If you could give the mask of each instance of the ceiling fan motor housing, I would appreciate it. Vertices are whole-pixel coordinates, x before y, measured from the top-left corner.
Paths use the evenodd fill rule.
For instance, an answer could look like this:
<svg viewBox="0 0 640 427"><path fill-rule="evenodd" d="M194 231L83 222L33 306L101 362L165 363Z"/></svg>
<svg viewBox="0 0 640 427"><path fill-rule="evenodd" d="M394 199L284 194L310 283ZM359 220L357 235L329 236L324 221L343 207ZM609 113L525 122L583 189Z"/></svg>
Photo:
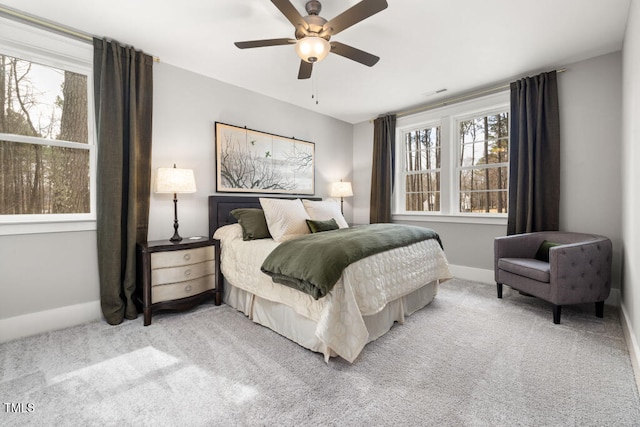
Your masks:
<svg viewBox="0 0 640 427"><path fill-rule="evenodd" d="M305 9L309 15L319 15L320 12L322 8L320 1L316 0L309 0L305 5Z"/></svg>
<svg viewBox="0 0 640 427"><path fill-rule="evenodd" d="M303 18L306 23L307 23L308 27L307 29L299 27L296 28L295 36L298 40L307 36L319 36L323 29L323 27L327 20L317 15L308 15ZM323 34L322 37L329 41L330 36L329 34Z"/></svg>

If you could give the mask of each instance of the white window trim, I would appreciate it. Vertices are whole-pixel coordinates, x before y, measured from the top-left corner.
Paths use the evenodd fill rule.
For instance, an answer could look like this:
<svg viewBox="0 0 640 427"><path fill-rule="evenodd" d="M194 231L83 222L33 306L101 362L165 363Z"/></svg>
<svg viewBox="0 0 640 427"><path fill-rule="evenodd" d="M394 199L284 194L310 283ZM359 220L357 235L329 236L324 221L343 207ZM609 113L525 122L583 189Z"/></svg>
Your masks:
<svg viewBox="0 0 640 427"><path fill-rule="evenodd" d="M485 215L479 214L457 215L451 215L423 212L419 212L417 213L411 213L393 214L391 219L398 221L409 221L428 222L451 223L480 224L493 225L507 225L507 219L506 215L489 214Z"/></svg>
<svg viewBox="0 0 640 427"><path fill-rule="evenodd" d="M459 183L457 177L459 167L456 160L460 142L456 135L458 131L456 127L460 120L476 117L480 114L490 114L509 110L509 91L505 91L478 98L399 118L396 124L396 158L401 160L396 162L395 181L396 190L393 195L393 207L392 219L400 221L412 221L470 223L498 225L507 225L507 214L478 214L460 213L456 197L459 193ZM399 209L404 203L405 186L403 175L405 158L403 144L403 134L424 127L431 127L437 125L441 126L442 149L441 154L441 212L410 212Z"/></svg>
<svg viewBox="0 0 640 427"><path fill-rule="evenodd" d="M97 156L93 86L93 49L92 44L9 19L0 17L0 52L10 56L82 74L87 76L88 128L89 142L85 144L55 140L45 141L41 139L11 135L8 139L13 141L85 149L89 150L90 172L90 213L74 214L12 215L0 215L0 236L8 235L77 231L96 230L96 175Z"/></svg>

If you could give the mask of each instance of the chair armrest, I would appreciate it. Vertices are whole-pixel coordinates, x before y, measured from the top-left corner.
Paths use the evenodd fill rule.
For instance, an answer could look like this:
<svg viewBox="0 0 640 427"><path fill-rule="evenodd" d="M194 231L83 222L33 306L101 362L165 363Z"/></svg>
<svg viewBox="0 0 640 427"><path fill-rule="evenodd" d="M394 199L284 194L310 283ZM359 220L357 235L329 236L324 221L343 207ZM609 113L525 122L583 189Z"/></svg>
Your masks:
<svg viewBox="0 0 640 427"><path fill-rule="evenodd" d="M559 304L565 303L580 302L575 300L579 295L583 295L590 301L604 301L609 294L611 285L612 246L610 239L601 237L587 242L564 244L553 247L549 250L550 273L550 281L557 285L552 287L552 299Z"/></svg>
<svg viewBox="0 0 640 427"><path fill-rule="evenodd" d="M494 239L494 253L498 259L506 257L513 258L533 258L535 255L540 245L544 239L539 235L532 233L528 233L522 234L498 237Z"/></svg>
<svg viewBox="0 0 640 427"><path fill-rule="evenodd" d="M533 233L527 233L521 234L497 237L494 240L494 272L497 282L498 264L498 260L501 258L534 258L537 251L540 245L544 239L541 235L537 235Z"/></svg>

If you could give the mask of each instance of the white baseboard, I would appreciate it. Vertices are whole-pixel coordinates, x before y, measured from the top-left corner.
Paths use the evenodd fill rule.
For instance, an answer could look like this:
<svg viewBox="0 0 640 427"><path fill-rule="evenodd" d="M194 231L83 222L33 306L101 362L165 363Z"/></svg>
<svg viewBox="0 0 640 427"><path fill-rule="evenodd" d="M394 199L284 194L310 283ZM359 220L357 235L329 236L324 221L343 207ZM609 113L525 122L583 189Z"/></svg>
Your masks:
<svg viewBox="0 0 640 427"><path fill-rule="evenodd" d="M101 319L102 315L101 313L100 300L90 302L22 315L4 319L0 319L0 343L45 332L61 329Z"/></svg>
<svg viewBox="0 0 640 427"><path fill-rule="evenodd" d="M475 281L491 284L495 284L495 276L493 270L482 269L478 268L450 264L449 266L453 276L466 280Z"/></svg>
<svg viewBox="0 0 640 427"><path fill-rule="evenodd" d="M608 305L615 306L619 307L621 304L621 294L619 289L611 288L609 297L605 300L605 304Z"/></svg>
<svg viewBox="0 0 640 427"><path fill-rule="evenodd" d="M621 315L621 321L622 327L629 352L638 389L640 390L640 348L628 315L624 305L621 305L620 311Z"/></svg>

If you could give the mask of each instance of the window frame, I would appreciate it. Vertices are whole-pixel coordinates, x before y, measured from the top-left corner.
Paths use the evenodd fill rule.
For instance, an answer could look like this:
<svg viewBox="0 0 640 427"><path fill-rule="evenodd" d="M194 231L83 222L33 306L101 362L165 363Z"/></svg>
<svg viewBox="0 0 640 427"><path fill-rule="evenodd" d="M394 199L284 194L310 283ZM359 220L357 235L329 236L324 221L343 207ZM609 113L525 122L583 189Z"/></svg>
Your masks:
<svg viewBox="0 0 640 427"><path fill-rule="evenodd" d="M510 94L507 89L496 93L466 101L451 104L398 118L396 126L396 159L401 159L400 164L396 164L392 212L392 219L403 221L419 221L473 223L504 225L507 221L507 213L460 213L459 204L460 191L459 174L462 168L458 160L460 149L459 121L510 111ZM441 129L442 144L441 151L441 178L440 196L441 204L439 212L416 211L408 211L404 210L405 202L405 161L404 138L406 133L419 129L439 125Z"/></svg>
<svg viewBox="0 0 640 427"><path fill-rule="evenodd" d="M403 195L406 195L406 178L411 175L418 175L428 173L439 173L442 181L443 168L442 167L443 162L442 157L443 146L440 147L440 161L441 163L439 168L424 169L419 171L409 171L406 163L407 159L407 153L404 149L406 146L405 139L405 135L417 131L435 128L439 128L441 142L442 140L442 132L441 123L437 121L422 124L403 129L400 136L401 139L395 139L400 142L403 146L401 149L402 156L401 171L401 176L400 181L395 181L401 185ZM440 211L424 211L422 212L439 213L442 209L442 196L440 199ZM406 205L406 200L398 198L397 202ZM441 188L437 191L441 193Z"/></svg>
<svg viewBox="0 0 640 427"><path fill-rule="evenodd" d="M460 204L459 200L461 192L459 175L463 170L480 170L497 168L506 166L508 177L509 163L508 158L505 162L499 163L493 163L486 165L479 165L475 167L462 166L457 160L455 164L455 177L454 181L455 187L454 191L457 197L455 199L455 206L456 214L463 216L498 217L507 217L508 213L466 213L460 212L459 208ZM455 130L456 150L456 156L459 156L462 143L460 132L460 123L467 120L476 119L482 117L501 114L505 112L509 113L509 105L506 105L482 111L453 117L453 121L452 125ZM508 195L508 185L505 190ZM508 196L507 198L507 207L508 205Z"/></svg>
<svg viewBox="0 0 640 427"><path fill-rule="evenodd" d="M86 150L89 152L89 162L90 208L88 213L0 215L0 235L5 235L95 230L96 214L96 176L97 154L94 105L93 64L93 46L87 42L5 18L0 16L0 53L24 60L84 75L87 79L87 110L88 142L82 143L11 134L0 133L0 139L13 142L61 147Z"/></svg>

